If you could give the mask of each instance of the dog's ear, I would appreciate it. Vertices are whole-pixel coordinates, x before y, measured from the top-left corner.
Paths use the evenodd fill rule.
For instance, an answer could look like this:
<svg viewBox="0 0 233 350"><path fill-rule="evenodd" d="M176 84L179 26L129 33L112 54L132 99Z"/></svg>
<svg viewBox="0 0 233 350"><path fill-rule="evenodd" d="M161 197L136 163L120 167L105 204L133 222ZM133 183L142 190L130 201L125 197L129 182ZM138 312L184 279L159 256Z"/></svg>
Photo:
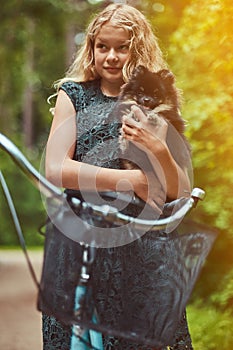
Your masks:
<svg viewBox="0 0 233 350"><path fill-rule="evenodd" d="M170 70L166 69L163 69L158 72L162 79L169 82L170 83L174 83L175 79L175 78L173 74Z"/></svg>
<svg viewBox="0 0 233 350"><path fill-rule="evenodd" d="M140 65L138 66L134 69L133 73L135 76L142 75L145 73L146 69L147 68L142 65Z"/></svg>

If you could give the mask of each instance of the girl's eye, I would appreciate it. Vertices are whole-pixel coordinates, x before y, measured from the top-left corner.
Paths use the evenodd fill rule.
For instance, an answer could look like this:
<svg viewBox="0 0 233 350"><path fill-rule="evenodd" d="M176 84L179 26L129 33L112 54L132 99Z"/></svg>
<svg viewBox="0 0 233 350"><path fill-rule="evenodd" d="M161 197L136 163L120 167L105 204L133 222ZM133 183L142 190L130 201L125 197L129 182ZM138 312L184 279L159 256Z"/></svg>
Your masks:
<svg viewBox="0 0 233 350"><path fill-rule="evenodd" d="M96 45L97 48L102 49L106 49L107 48L106 45L100 43Z"/></svg>
<svg viewBox="0 0 233 350"><path fill-rule="evenodd" d="M104 50L109 50L112 48L110 47L109 47L102 43L97 43L96 46L97 49ZM117 48L114 49L117 51L124 52L128 51L129 47L130 46L123 44L125 45L121 45Z"/></svg>
<svg viewBox="0 0 233 350"><path fill-rule="evenodd" d="M125 51L129 49L129 46L127 45L121 45L119 48L120 50Z"/></svg>

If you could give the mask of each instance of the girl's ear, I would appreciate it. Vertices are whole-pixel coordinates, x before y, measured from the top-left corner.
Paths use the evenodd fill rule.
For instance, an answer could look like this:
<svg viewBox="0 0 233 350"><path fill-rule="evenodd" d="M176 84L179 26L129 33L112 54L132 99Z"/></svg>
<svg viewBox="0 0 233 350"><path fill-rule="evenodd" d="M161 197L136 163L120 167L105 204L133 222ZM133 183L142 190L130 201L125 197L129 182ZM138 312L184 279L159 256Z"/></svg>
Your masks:
<svg viewBox="0 0 233 350"><path fill-rule="evenodd" d="M175 79L175 78L173 74L170 70L166 69L163 69L158 72L162 79L171 83L174 83Z"/></svg>

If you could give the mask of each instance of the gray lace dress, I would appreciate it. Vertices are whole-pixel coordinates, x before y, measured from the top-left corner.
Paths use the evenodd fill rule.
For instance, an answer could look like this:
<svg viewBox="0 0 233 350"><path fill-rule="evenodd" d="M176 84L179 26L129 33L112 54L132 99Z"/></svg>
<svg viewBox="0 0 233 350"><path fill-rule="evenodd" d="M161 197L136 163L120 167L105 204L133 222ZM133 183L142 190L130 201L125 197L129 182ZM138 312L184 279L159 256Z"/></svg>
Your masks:
<svg viewBox="0 0 233 350"><path fill-rule="evenodd" d="M96 258L92 270L92 282L93 296L100 322L107 324L110 328L115 329L118 319L128 317L122 324L127 329L128 324L134 324L135 330L143 328L146 323L149 338L158 327L162 329L162 325L158 325L153 318L153 301L156 302L156 288L162 288L161 283L154 281L153 272L156 268L158 258L157 254L166 255L166 247L163 242L155 248L151 234L147 232L141 239L122 246L106 248L98 248ZM118 121L107 122L108 126L106 129L106 119L116 103L116 98L103 95L101 91L99 80L83 83L68 82L63 84L61 89L65 91L70 98L77 112L77 144L74 159L96 165L112 168L120 168L117 150L117 141L119 130L119 125ZM79 254L68 240L59 241L59 234L53 226L48 225L47 235L56 237L57 243L52 245L45 241L45 253L44 257L46 269L50 269L46 264L46 258L51 255L55 261L56 270L50 271L52 278L47 282L52 284L52 294L55 309L61 308L67 298L66 308L72 310L75 290L79 273L78 264ZM57 320L52 314L48 315L43 311L43 350L69 350L71 339L71 327L66 325L62 319ZM148 345L139 344L123 337L113 336L109 333L103 336L104 349L127 350L148 350L156 348ZM175 333L174 341L167 349L193 349L187 324L185 312L183 312ZM151 286L155 287L155 296L151 297L146 294L151 292ZM166 294L165 296L162 310L166 310ZM164 271L162 281L168 272ZM76 273L68 273L69 270L76 271ZM140 313L143 308L147 311ZM110 138L113 142L107 143ZM103 147L104 142L108 145ZM128 302L131 298L130 307ZM49 290L49 286L45 287Z"/></svg>

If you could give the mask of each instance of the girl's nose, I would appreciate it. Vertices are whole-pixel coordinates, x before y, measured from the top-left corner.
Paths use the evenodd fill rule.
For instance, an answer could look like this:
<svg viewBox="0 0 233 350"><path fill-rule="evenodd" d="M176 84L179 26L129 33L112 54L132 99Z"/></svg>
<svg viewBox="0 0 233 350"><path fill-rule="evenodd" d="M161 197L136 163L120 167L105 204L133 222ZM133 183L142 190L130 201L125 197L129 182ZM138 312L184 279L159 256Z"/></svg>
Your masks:
<svg viewBox="0 0 233 350"><path fill-rule="evenodd" d="M117 61L118 59L117 52L113 49L111 49L108 54L107 59L110 61Z"/></svg>

